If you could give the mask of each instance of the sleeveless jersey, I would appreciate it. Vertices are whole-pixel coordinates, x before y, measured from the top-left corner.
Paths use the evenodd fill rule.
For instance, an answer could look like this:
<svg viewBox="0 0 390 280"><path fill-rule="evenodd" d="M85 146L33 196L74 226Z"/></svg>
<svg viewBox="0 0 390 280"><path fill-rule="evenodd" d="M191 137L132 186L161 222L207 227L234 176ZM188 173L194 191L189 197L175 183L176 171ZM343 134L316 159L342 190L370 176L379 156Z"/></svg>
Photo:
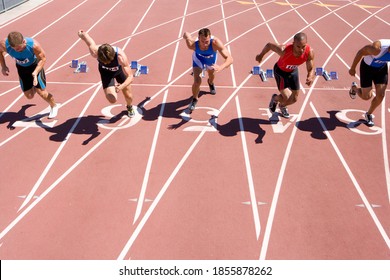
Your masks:
<svg viewBox="0 0 390 280"><path fill-rule="evenodd" d="M118 71L121 70L122 67L121 66L119 63L118 58L118 47L113 46L113 47L115 50L115 56L113 60L108 64L104 64L102 63L98 60L99 64L99 71L109 72L113 73Z"/></svg>
<svg viewBox="0 0 390 280"><path fill-rule="evenodd" d="M371 55L368 55L363 58L365 63L370 66L378 68L382 67L387 64L390 60L390 55L389 51L390 43L390 39L383 39L378 41L382 42L381 43L381 49L379 54L375 56Z"/></svg>
<svg viewBox="0 0 390 280"><path fill-rule="evenodd" d="M210 44L207 50L201 50L199 47L199 43L198 39L195 43L195 55L200 59L203 61L207 61L209 60L213 63L215 63L217 52L213 50L212 43L213 45L213 38L211 38L210 43ZM209 63L204 63L207 64Z"/></svg>
<svg viewBox="0 0 390 280"><path fill-rule="evenodd" d="M7 52L10 56L14 58L16 62L19 66L26 67L33 65L36 62L37 58L34 53L33 49L34 45L33 39L26 37L28 38L24 38L26 42L26 47L23 51L19 52L13 49L10 45L8 41L8 39L6 39L5 43Z"/></svg>
<svg viewBox="0 0 390 280"><path fill-rule="evenodd" d="M311 50L309 45L308 44L306 45L304 53L300 56L299 57L295 57L293 53L293 44L288 44L290 45L287 45L284 51L284 55L280 57L278 61L277 62L278 67L282 70L286 72L291 72L295 70L300 65L307 61L309 54L310 50Z"/></svg>

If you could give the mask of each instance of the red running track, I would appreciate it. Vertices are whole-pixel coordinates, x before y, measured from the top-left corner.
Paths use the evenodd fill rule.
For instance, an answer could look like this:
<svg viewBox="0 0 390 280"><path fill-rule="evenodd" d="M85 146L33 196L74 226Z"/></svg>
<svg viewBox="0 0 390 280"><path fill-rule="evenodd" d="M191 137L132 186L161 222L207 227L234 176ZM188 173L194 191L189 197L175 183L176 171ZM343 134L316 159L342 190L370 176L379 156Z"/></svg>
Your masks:
<svg viewBox="0 0 390 280"><path fill-rule="evenodd" d="M349 66L358 48L374 40L388 37L390 9L387 1L324 1L225 1L221 0L173 1L110 1L55 0L46 2L34 10L0 26L2 38L14 29L37 39L46 51L48 88L62 106L55 120L47 120L48 106L40 99L27 100L21 95L12 59L5 58L12 74L1 79L0 102L0 259L117 259L150 260L234 259L303 260L315 259L390 260L390 228L389 117L390 105L387 98L375 113L375 127L369 128L362 123L362 115L369 106L368 102L350 99L347 93L353 78L348 75ZM338 73L340 79L327 81L318 76L311 88L304 86L298 102L290 107L291 118L287 120L267 112L268 101L277 88L273 79L264 83L248 73L256 63L255 56L268 41L287 43L299 31L307 32L309 43L315 50L315 65ZM88 30L97 43L108 42L124 49L129 58L149 67L149 74L136 77L132 87L138 116L131 120L121 115L125 101L121 95L118 104L108 105L101 88L96 63L77 36L78 29ZM234 58L233 66L217 75L217 96L208 94L205 80L197 109L189 116L186 111L191 95L191 54L181 37L186 30L195 34L201 27L207 27L228 46ZM88 62L88 73L74 74L69 65L76 58ZM272 68L277 58L269 52L261 67ZM300 70L301 81L306 75L304 65Z"/></svg>

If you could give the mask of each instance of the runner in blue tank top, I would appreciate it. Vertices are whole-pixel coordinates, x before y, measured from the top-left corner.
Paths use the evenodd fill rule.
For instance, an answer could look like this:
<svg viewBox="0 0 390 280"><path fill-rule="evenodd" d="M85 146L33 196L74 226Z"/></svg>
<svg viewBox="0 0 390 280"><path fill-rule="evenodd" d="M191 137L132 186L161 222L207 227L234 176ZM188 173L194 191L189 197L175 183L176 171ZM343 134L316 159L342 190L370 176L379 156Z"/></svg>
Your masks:
<svg viewBox="0 0 390 280"><path fill-rule="evenodd" d="M127 57L123 50L117 47L107 44L97 45L90 35L86 31L80 30L77 35L85 42L89 49L91 56L98 60L98 66L104 92L107 99L110 103L115 103L117 100L117 93L121 91L123 94L126 101L127 114L130 118L136 115L132 105L133 97L132 95L131 84L133 80L133 74ZM117 84L114 84L116 80Z"/></svg>
<svg viewBox="0 0 390 280"><path fill-rule="evenodd" d="M233 62L233 58L228 50L218 38L211 36L210 29L204 28L199 30L197 39L192 38L191 33L185 32L183 36L189 49L194 51L192 56L193 60L193 73L194 81L192 87L192 91L193 99L189 106L190 113L194 110L199 98L200 87L202 82L202 74L203 70L207 70L208 74L208 84L210 89L210 93L214 95L216 91L214 83L215 74L230 66ZM217 53L220 53L225 60L221 65L216 64L217 58Z"/></svg>
<svg viewBox="0 0 390 280"><path fill-rule="evenodd" d="M5 77L9 75L9 69L6 64L5 58L6 52L15 60L20 82L21 89L23 90L24 94L28 99L32 99L37 92L43 99L49 103L51 108L48 118L55 118L57 115L59 106L55 102L53 96L46 89L46 79L44 69L44 65L46 61L46 56L44 51L38 42L34 39L28 37L24 38L20 32L11 32L6 39L0 41L0 64L2 69L2 73Z"/></svg>
<svg viewBox="0 0 390 280"><path fill-rule="evenodd" d="M360 61L360 88L358 88L357 83L353 82L349 93L350 97L354 99L357 95L364 100L368 100L371 99L375 91L375 96L372 100L369 109L365 115L366 122L368 126L374 126L373 117L373 112L383 101L388 82L388 63L390 60L390 39L382 39L373 42L373 43L365 46L357 52L350 68L349 73L351 76L355 76L356 72L356 66ZM373 82L375 86L375 90L371 87Z"/></svg>

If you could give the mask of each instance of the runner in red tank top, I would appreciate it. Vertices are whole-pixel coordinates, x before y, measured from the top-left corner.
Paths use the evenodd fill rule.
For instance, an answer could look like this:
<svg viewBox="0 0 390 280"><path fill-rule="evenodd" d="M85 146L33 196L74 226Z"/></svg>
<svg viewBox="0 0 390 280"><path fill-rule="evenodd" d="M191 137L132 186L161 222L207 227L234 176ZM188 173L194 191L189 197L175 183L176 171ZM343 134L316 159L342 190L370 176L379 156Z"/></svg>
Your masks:
<svg viewBox="0 0 390 280"><path fill-rule="evenodd" d="M274 74L278 89L280 93L279 95L273 93L269 106L271 113L275 112L278 102L282 116L288 118L289 116L287 106L296 103L300 89L298 66L306 62L307 73L306 85L310 86L315 78L314 67L314 52L307 43L307 37L305 33L297 33L294 37L293 43L285 45L278 45L274 43L267 43L261 52L261 53L256 56L256 59L260 64L266 54L271 50L278 54L280 57L274 67Z"/></svg>

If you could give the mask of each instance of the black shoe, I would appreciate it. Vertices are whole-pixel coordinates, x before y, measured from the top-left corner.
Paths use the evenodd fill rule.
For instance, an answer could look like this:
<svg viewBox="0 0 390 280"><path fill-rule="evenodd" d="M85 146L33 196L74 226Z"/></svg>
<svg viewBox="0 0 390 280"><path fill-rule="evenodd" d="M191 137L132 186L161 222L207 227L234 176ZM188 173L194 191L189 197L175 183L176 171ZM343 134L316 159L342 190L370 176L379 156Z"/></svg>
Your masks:
<svg viewBox="0 0 390 280"><path fill-rule="evenodd" d="M277 104L278 103L274 101L274 99L277 95L278 94L273 94L271 98L271 100L269 104L269 111L270 109L271 113L274 113L276 109Z"/></svg>
<svg viewBox="0 0 390 280"><path fill-rule="evenodd" d="M207 81L209 86L210 92L213 96L214 95L216 94L216 89L214 84L210 84L208 79Z"/></svg>
<svg viewBox="0 0 390 280"><path fill-rule="evenodd" d="M372 114L365 113L365 118L367 126L371 127L374 126L373 118Z"/></svg>
<svg viewBox="0 0 390 280"><path fill-rule="evenodd" d="M198 101L197 99L193 99L188 108L190 112L191 113L195 108Z"/></svg>
<svg viewBox="0 0 390 280"><path fill-rule="evenodd" d="M289 118L290 116L289 111L288 113L287 107L283 107L282 106L278 107L280 108L281 115L285 118Z"/></svg>
<svg viewBox="0 0 390 280"><path fill-rule="evenodd" d="M128 117L132 118L133 117L135 116L135 113L133 108L132 105L128 105L127 108L127 113Z"/></svg>

